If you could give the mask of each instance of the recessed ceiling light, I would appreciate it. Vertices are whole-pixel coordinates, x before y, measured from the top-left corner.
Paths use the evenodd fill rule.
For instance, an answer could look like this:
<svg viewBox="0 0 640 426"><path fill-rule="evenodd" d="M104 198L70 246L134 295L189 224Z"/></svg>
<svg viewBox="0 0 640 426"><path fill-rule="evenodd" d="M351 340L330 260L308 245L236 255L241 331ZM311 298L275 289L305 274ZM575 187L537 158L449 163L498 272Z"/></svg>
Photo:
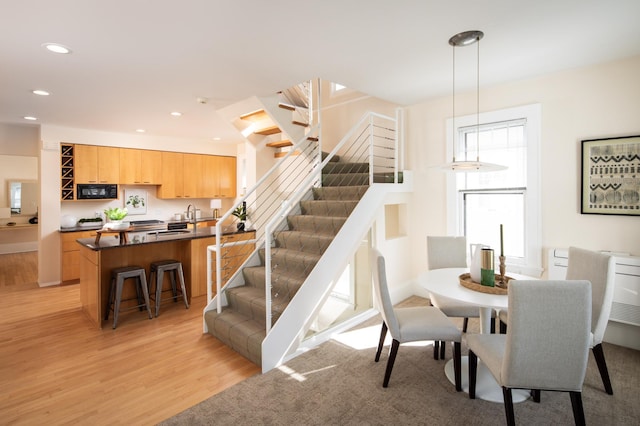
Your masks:
<svg viewBox="0 0 640 426"><path fill-rule="evenodd" d="M55 43L45 43L41 46L48 50L54 53L65 54L69 54L71 53L71 49L63 45Z"/></svg>
<svg viewBox="0 0 640 426"><path fill-rule="evenodd" d="M36 89L37 90L33 90L32 93L41 96L49 96L50 94L50 93L44 90Z"/></svg>
<svg viewBox="0 0 640 426"><path fill-rule="evenodd" d="M183 116L182 115L182 113L177 111L173 111L172 113L171 111L171 115L177 117Z"/></svg>
<svg viewBox="0 0 640 426"><path fill-rule="evenodd" d="M33 121L37 120L37 118L33 116L24 116L23 118L27 120Z"/></svg>
<svg viewBox="0 0 640 426"><path fill-rule="evenodd" d="M140 128L135 130L137 131L136 132L140 133L144 133L147 131L144 129Z"/></svg>
<svg viewBox="0 0 640 426"><path fill-rule="evenodd" d="M219 141L222 139L219 137L213 137L213 140L215 141Z"/></svg>

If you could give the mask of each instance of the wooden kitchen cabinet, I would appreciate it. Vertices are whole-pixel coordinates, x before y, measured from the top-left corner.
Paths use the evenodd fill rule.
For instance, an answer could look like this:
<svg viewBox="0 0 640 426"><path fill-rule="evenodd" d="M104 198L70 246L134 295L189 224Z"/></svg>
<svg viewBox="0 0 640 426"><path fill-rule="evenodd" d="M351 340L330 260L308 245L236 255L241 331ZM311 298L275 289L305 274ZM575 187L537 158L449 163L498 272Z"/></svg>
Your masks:
<svg viewBox="0 0 640 426"><path fill-rule="evenodd" d="M165 199L179 198L183 198L184 188L184 156L182 153L168 152L161 152L162 170L162 183L157 190L157 197Z"/></svg>
<svg viewBox="0 0 640 426"><path fill-rule="evenodd" d="M120 148L119 153L119 184L131 184L160 185L162 182L162 153L161 151Z"/></svg>
<svg viewBox="0 0 640 426"><path fill-rule="evenodd" d="M236 158L223 156L205 156L204 163L203 172L206 196L205 198L234 198L236 195Z"/></svg>
<svg viewBox="0 0 640 426"><path fill-rule="evenodd" d="M77 239L84 238L94 238L96 235L96 230L88 231L67 232L61 233L61 251L62 255L61 262L61 281L63 282L79 280L80 276L80 250L81 246L76 242Z"/></svg>
<svg viewBox="0 0 640 426"><path fill-rule="evenodd" d="M184 154L183 165L184 172L183 191L183 198L208 198L204 188L205 188L203 174L203 161L204 155L196 154Z"/></svg>
<svg viewBox="0 0 640 426"><path fill-rule="evenodd" d="M162 152L162 184L157 191L157 197L166 199L169 198L206 198L202 196L202 155L167 152Z"/></svg>
<svg viewBox="0 0 640 426"><path fill-rule="evenodd" d="M99 183L118 183L119 179L120 148L89 145L74 145L74 176L76 184Z"/></svg>
<svg viewBox="0 0 640 426"><path fill-rule="evenodd" d="M191 244L192 274L192 278L191 287L193 296L207 296L207 264L208 252L207 247L216 243L216 237L212 237L193 240ZM245 244L241 245L227 247L222 249L223 276L228 278L233 275L255 248L255 244ZM222 243L255 239L255 231L224 235L222 238ZM216 266L215 253L212 253L212 295L216 295Z"/></svg>

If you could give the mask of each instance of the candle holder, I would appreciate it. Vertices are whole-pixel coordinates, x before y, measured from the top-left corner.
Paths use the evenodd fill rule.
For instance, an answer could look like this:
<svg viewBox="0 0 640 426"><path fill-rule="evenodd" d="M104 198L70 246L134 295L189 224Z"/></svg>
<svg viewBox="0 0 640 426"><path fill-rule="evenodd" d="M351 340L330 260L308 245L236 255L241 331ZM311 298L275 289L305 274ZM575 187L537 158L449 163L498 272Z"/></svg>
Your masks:
<svg viewBox="0 0 640 426"><path fill-rule="evenodd" d="M499 270L500 274L499 279L500 286L506 288L507 284L505 280L505 275L506 267L505 263L506 257L500 254L499 259Z"/></svg>

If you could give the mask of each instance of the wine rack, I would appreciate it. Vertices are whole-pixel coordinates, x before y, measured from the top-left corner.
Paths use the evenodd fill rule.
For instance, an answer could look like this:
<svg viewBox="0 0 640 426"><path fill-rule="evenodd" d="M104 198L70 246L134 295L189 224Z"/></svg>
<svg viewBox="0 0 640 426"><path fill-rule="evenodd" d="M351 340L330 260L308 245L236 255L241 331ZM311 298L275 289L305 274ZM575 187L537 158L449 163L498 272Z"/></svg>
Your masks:
<svg viewBox="0 0 640 426"><path fill-rule="evenodd" d="M61 199L62 201L75 199L74 171L74 145L68 144L61 144Z"/></svg>

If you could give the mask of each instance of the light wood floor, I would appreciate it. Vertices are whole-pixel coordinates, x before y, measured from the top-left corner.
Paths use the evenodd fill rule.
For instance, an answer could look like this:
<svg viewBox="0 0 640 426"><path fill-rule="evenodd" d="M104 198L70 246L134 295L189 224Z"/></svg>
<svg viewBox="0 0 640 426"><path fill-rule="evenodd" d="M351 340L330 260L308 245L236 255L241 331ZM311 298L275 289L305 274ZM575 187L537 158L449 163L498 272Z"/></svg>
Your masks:
<svg viewBox="0 0 640 426"><path fill-rule="evenodd" d="M20 265L32 265L0 255L0 355L0 424L37 425L81 424L102 425L110 424L145 425L155 424L259 372L259 368L209 335L202 333L202 312L206 297L193 298L190 310L183 305L170 303L162 305L159 317L149 320L145 313L135 311L121 314L117 329L96 329L84 316L80 309L78 285L39 288L26 278L20 284L8 276L28 276L28 271L20 271Z"/></svg>

